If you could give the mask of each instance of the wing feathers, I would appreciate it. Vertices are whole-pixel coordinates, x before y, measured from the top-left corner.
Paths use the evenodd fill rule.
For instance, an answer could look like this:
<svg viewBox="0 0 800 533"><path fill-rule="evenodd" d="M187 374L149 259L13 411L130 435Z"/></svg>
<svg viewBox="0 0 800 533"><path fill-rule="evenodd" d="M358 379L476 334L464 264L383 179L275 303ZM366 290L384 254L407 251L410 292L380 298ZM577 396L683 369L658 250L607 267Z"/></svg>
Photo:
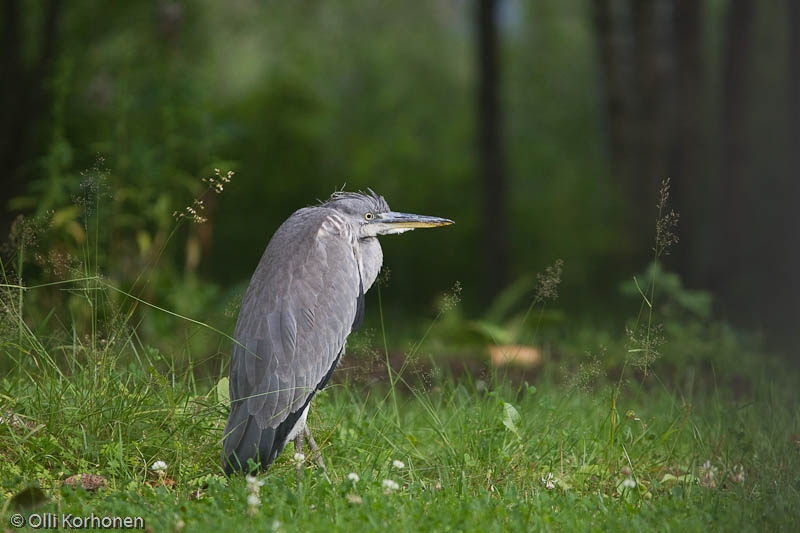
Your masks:
<svg viewBox="0 0 800 533"><path fill-rule="evenodd" d="M284 358L293 359L295 358L295 354L297 330L297 325L293 313L290 311L281 313L281 338Z"/></svg>
<svg viewBox="0 0 800 533"><path fill-rule="evenodd" d="M268 466L283 448L286 438L316 390L327 382L342 352L347 336L363 315L363 292L355 250L356 242L344 220L331 209L310 208L297 211L276 232L262 258L245 295L234 337L244 346L233 345L230 386L232 407L225 433L223 460L227 461L235 453L242 467L257 454L263 467Z"/></svg>

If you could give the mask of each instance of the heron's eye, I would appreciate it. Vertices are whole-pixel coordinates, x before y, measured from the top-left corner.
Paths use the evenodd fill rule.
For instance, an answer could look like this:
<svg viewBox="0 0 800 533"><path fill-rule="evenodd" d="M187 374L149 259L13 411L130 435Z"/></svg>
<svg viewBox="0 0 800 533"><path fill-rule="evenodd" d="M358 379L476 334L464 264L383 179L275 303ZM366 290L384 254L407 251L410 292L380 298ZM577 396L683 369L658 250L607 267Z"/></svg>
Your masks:
<svg viewBox="0 0 800 533"><path fill-rule="evenodd" d="M368 221L370 221L374 219L374 214L371 212L367 212L365 215L365 219Z"/></svg>

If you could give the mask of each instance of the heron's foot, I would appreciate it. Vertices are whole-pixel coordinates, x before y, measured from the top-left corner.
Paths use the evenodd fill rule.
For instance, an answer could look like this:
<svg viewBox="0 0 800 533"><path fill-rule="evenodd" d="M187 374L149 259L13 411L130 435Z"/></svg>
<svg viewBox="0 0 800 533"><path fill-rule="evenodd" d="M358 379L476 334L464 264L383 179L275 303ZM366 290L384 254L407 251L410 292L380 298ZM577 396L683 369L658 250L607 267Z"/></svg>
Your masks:
<svg viewBox="0 0 800 533"><path fill-rule="evenodd" d="M296 436L294 440L295 452L295 461L296 473L298 481L302 481L303 477L304 449L304 437L302 433L301 433Z"/></svg>
<svg viewBox="0 0 800 533"><path fill-rule="evenodd" d="M310 431L306 425L303 431L304 436L310 447L311 451L313 457L317 462L322 471L326 473L327 471L321 452Z"/></svg>
<svg viewBox="0 0 800 533"><path fill-rule="evenodd" d="M296 455L295 460L297 476L299 481L303 479L303 464L306 458L304 452L306 442L309 446L311 455L316 461L325 477L330 483L330 479L327 474L327 470L320 450L309 429L306 427L303 431L296 436L294 441L295 445L295 451Z"/></svg>

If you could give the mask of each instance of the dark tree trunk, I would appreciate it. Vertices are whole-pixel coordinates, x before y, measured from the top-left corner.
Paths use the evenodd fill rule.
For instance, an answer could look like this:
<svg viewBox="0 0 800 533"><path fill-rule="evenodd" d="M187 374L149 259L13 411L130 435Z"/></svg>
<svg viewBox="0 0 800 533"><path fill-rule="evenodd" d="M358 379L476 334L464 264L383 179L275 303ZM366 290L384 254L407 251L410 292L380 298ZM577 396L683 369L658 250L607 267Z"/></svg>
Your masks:
<svg viewBox="0 0 800 533"><path fill-rule="evenodd" d="M601 82L604 100L605 115L608 142L607 155L611 177L618 182L631 173L627 147L627 116L629 112L627 108L626 85L621 59L616 47L617 33L613 8L611 0L594 0L592 6Z"/></svg>
<svg viewBox="0 0 800 533"><path fill-rule="evenodd" d="M643 266L650 259L655 217L653 206L657 198L658 187L666 172L666 145L672 120L668 113L671 91L668 83L669 51L663 38L667 33L663 27L665 22L656 2L640 0L617 1L609 0L594 0L592 5L601 81L604 92L610 178L624 207L621 221L625 249L621 250L623 263Z"/></svg>
<svg viewBox="0 0 800 533"><path fill-rule="evenodd" d="M751 0L731 0L726 14L721 87L720 145L719 170L715 190L710 198L709 209L717 223L709 248L712 260L704 284L719 294L724 309L735 314L744 310L741 288L750 284L746 251L749 236L754 235L751 231L752 219L746 214L753 211L747 191L747 176L752 175L747 132L748 80L752 70L750 65L753 28L754 4Z"/></svg>
<svg viewBox="0 0 800 533"><path fill-rule="evenodd" d="M788 77L789 83L788 91L789 131L788 139L790 143L789 152L792 163L789 174L791 183L800 183L800 3L795 0L787 0L787 15L789 39L788 67L789 73Z"/></svg>
<svg viewBox="0 0 800 533"><path fill-rule="evenodd" d="M633 37L632 48L634 87L632 94L635 120L632 125L630 146L633 160L633 173L629 176L627 186L632 226L635 230L634 238L646 261L650 256L648 247L653 237L651 221L655 220L653 205L656 198L660 181L665 177L663 163L664 150L663 135L665 128L661 111L665 103L664 80L659 67L660 53L656 27L656 3L652 0L630 0L631 24Z"/></svg>
<svg viewBox="0 0 800 533"><path fill-rule="evenodd" d="M782 239L787 254L784 272L788 292L783 299L787 307L784 317L783 330L797 361L800 356L800 334L796 332L797 322L800 316L800 248L797 244L797 235L798 229L796 204L800 194L800 4L795 0L787 0L787 15L789 39L788 64L788 146L787 168L783 178L787 192L783 199L785 203L783 209L786 219L794 222L784 224Z"/></svg>
<svg viewBox="0 0 800 533"><path fill-rule="evenodd" d="M488 302L506 285L508 272L508 243L507 182L502 137L503 123L500 102L500 74L497 21L496 21L498 0L479 0L477 6L477 18L478 40L477 44L478 76L478 138L480 159L479 168L482 196L482 209L483 301Z"/></svg>
<svg viewBox="0 0 800 533"><path fill-rule="evenodd" d="M698 274L705 250L702 244L706 238L703 234L711 221L706 219L704 205L712 192L705 189L705 177L711 173L711 168L703 162L705 139L703 125L706 118L704 109L705 79L702 47L704 0L676 0L674 4L672 37L675 51L675 100L673 118L673 132L668 175L672 180L673 204L681 217L681 226L688 231L681 231L681 244L676 251L678 272L690 286L698 286L702 281Z"/></svg>
<svg viewBox="0 0 800 533"><path fill-rule="evenodd" d="M34 132L42 117L49 109L48 102L49 92L45 82L51 74L56 53L61 5L59 0L50 0L44 3L40 30L26 34L23 25L22 3L17 0L3 0L0 18L0 105L0 187L3 192L0 198L0 241L6 237L13 215L7 208L8 200L23 192L30 169L29 159L34 155ZM36 49L35 59L27 63L24 56L26 47ZM26 40L39 39L35 46L26 46Z"/></svg>

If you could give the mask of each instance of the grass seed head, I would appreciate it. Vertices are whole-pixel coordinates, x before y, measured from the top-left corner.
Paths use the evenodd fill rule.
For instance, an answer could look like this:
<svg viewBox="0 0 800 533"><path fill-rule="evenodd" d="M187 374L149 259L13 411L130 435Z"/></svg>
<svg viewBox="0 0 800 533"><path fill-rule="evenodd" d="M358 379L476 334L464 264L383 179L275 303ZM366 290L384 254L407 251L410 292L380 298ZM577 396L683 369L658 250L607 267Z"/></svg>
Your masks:
<svg viewBox="0 0 800 533"><path fill-rule="evenodd" d="M672 209L668 209L667 205L670 197L670 179L665 179L662 184L659 194L659 201L657 205L659 214L656 223L656 234L655 245L653 250L658 258L663 255L668 255L671 247L679 242L679 239L675 232L679 219L679 214Z"/></svg>
<svg viewBox="0 0 800 533"><path fill-rule="evenodd" d="M536 273L537 283L534 300L537 303L542 303L548 301L555 301L558 297L558 286L560 285L564 261L561 259L557 259L554 264L547 267L543 273Z"/></svg>

